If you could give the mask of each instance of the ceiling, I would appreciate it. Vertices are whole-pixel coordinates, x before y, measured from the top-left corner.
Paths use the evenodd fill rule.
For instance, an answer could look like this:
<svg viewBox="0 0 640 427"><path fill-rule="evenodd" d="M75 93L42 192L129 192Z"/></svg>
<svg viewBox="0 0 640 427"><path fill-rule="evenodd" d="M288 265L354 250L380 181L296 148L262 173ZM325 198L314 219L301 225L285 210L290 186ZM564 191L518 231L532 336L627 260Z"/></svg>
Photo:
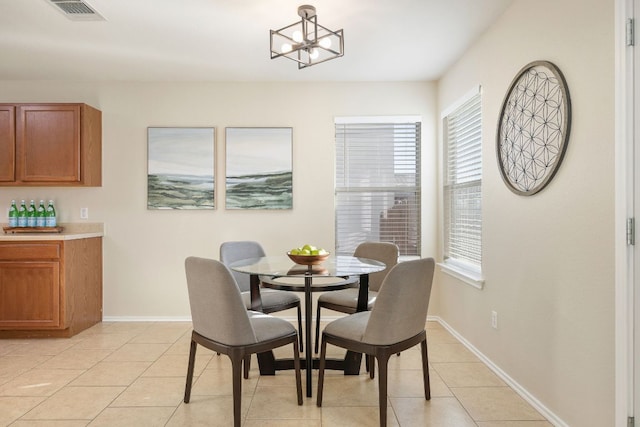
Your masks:
<svg viewBox="0 0 640 427"><path fill-rule="evenodd" d="M88 4L104 17L104 21L72 21L47 0L0 0L0 80L139 81L425 81L438 79L473 42L500 16L513 0L314 0L311 4L317 8L318 23L332 30L344 29L345 56L299 71L296 63L285 58L269 59L269 30L283 27L299 20L297 10L301 0L85 0Z"/></svg>

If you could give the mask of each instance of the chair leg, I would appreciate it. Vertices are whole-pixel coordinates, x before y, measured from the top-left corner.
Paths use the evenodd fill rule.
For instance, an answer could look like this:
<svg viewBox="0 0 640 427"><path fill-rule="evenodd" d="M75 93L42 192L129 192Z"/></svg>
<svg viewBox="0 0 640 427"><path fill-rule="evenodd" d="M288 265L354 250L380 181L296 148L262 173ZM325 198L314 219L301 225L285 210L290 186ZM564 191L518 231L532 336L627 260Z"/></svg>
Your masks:
<svg viewBox="0 0 640 427"><path fill-rule="evenodd" d="M298 333L299 338L299 342L300 352L304 351L303 338L302 319L301 308L301 304L298 304L297 311L298 323L298 327L299 335Z"/></svg>
<svg viewBox="0 0 640 427"><path fill-rule="evenodd" d="M319 362L318 379L317 404L318 408L322 406L323 392L324 376L326 353L326 347L327 343L324 339L322 341L320 358Z"/></svg>
<svg viewBox="0 0 640 427"><path fill-rule="evenodd" d="M369 369L370 379L374 379L375 377L375 357L372 355L366 355L367 359L367 360L369 363Z"/></svg>
<svg viewBox="0 0 640 427"><path fill-rule="evenodd" d="M298 405L302 405L303 401L302 393L301 378L300 358L300 354L297 340L293 342L294 348L294 365L296 381L297 397L298 401Z"/></svg>
<svg viewBox="0 0 640 427"><path fill-rule="evenodd" d="M379 389L379 405L380 427L386 427L387 423L387 395L388 373L388 364L389 354L378 354L377 356L379 371L378 377Z"/></svg>
<svg viewBox="0 0 640 427"><path fill-rule="evenodd" d="M249 374L251 363L251 355L246 355L243 360L244 372L244 379L248 379L249 378Z"/></svg>
<svg viewBox="0 0 640 427"><path fill-rule="evenodd" d="M318 302L317 307L316 325L314 351L316 355L318 353L320 334L320 318L321 308L319 303Z"/></svg>
<svg viewBox="0 0 640 427"><path fill-rule="evenodd" d="M243 358L236 355L230 355L231 360L232 364L233 402L234 427L241 427L241 408L242 386L242 364Z"/></svg>
<svg viewBox="0 0 640 427"><path fill-rule="evenodd" d="M194 371L195 360L197 345L196 341L191 341L190 349L188 367L186 382L185 389L184 399L184 403L189 403Z"/></svg>
<svg viewBox="0 0 640 427"><path fill-rule="evenodd" d="M427 344L426 337L425 340L421 342L422 364L423 374L423 378L425 397L426 400L430 400L431 397L430 392L430 383L428 363Z"/></svg>

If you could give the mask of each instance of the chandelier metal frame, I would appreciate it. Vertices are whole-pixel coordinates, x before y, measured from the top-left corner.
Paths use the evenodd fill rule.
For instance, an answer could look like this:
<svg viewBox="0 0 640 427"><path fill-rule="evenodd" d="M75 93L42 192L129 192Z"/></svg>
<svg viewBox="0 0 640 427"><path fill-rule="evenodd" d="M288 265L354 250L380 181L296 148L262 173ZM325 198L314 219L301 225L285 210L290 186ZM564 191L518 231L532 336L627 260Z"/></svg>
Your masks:
<svg viewBox="0 0 640 427"><path fill-rule="evenodd" d="M278 30L270 30L270 45L271 59L285 57L298 63L298 69L302 69L343 56L344 52L344 44L343 29L333 31L317 23L316 7L308 5L303 5L298 8L298 15L303 19Z"/></svg>

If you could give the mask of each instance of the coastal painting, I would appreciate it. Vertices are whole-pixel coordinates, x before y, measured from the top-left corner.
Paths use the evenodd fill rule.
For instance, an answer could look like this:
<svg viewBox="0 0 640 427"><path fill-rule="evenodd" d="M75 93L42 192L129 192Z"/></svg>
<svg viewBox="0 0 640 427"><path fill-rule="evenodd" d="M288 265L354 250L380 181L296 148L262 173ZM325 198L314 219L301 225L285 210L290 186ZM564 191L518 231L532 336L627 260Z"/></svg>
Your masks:
<svg viewBox="0 0 640 427"><path fill-rule="evenodd" d="M148 194L147 205L148 209L214 209L214 166L215 128L161 127L148 127Z"/></svg>
<svg viewBox="0 0 640 427"><path fill-rule="evenodd" d="M226 209L263 209L267 210L292 209L292 128L226 128Z"/></svg>

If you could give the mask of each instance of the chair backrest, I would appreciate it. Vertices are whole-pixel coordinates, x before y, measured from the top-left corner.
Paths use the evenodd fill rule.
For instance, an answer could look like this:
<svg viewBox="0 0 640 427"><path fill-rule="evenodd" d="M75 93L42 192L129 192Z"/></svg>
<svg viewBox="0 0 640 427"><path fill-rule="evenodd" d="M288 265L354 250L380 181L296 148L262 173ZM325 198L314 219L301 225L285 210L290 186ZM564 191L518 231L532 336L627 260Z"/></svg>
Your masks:
<svg viewBox="0 0 640 427"><path fill-rule="evenodd" d="M363 337L363 341L372 344L393 344L412 337L424 330L425 326L435 264L433 258L426 258L417 260L402 262L392 268L383 282L372 310Z"/></svg>
<svg viewBox="0 0 640 427"><path fill-rule="evenodd" d="M185 261L185 267L193 327L196 332L209 339L227 345L245 345L257 342L256 335L250 322L248 314L238 287L229 269L219 261L195 257L188 257Z"/></svg>
<svg viewBox="0 0 640 427"><path fill-rule="evenodd" d="M379 291L381 285L388 272L397 264L399 255L399 249L396 244L389 242L364 242L359 245L354 252L354 256L371 259L383 262L387 267L383 270L369 275L369 289L375 291Z"/></svg>
<svg viewBox="0 0 640 427"><path fill-rule="evenodd" d="M266 255L264 250L258 242L252 241L229 241L221 244L220 249L220 260L224 265L228 266L232 263L243 259L258 258L263 257ZM232 273L238 285L239 289L243 292L250 290L250 277L248 274L232 271Z"/></svg>

